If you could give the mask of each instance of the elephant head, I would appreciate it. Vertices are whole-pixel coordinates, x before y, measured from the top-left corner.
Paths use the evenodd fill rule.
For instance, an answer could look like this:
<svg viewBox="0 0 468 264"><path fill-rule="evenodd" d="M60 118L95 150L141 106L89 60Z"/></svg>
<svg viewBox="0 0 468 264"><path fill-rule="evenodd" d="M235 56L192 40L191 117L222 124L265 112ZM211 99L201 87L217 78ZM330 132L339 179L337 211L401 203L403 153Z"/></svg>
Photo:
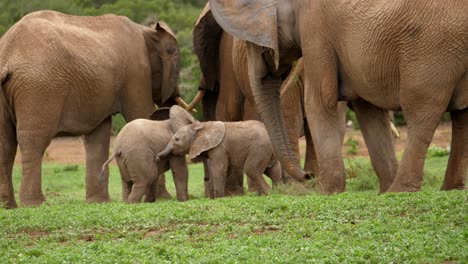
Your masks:
<svg viewBox="0 0 468 264"><path fill-rule="evenodd" d="M295 20L295 9L291 1L260 0L256 1L246 0L209 0L211 12L219 25L227 32L234 36L247 42L249 77L255 102L271 138L275 153L286 171L297 180L304 180L308 176L300 167L290 146L280 106L280 88L283 81L282 77L286 71L290 69L293 62L302 56L298 31L298 26Z"/></svg>
<svg viewBox="0 0 468 264"><path fill-rule="evenodd" d="M225 136L226 130L224 123L217 121L205 122L184 126L175 133L164 150L157 154L158 157L163 157L168 155L171 153L177 155L183 155L189 153L190 159L197 160L203 152L205 152L218 146L223 140Z"/></svg>
<svg viewBox="0 0 468 264"><path fill-rule="evenodd" d="M178 80L180 72L180 53L178 44L175 35L166 23L161 21L144 29L144 36L151 66L153 101L159 106L169 106L177 103L184 107L188 105L180 98L180 94L178 88Z"/></svg>

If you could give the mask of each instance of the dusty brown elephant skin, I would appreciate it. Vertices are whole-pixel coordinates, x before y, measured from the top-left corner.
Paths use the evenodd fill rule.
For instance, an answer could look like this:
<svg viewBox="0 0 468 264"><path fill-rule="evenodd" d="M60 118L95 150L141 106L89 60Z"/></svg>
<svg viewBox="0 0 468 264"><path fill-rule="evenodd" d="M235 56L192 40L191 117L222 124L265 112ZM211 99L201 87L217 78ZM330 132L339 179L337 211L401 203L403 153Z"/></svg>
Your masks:
<svg viewBox="0 0 468 264"><path fill-rule="evenodd" d="M193 38L194 50L199 59L202 75L199 87L199 91L203 93L204 121L220 121L229 122L247 120L261 120L260 116L256 110L248 75L246 42L233 37L222 29L213 17L208 4L207 4L198 19L193 30ZM287 127L288 137L298 162L300 161L298 142L298 138L309 132L306 123L302 97L303 91L302 72L303 66L302 62L298 62L286 79L281 89L281 104ZM314 156L313 143L309 134L306 134L307 144L305 167L306 171L313 171L317 166ZM238 190L237 186L229 186L243 183L230 183L228 178L228 188ZM252 187L249 181L249 189Z"/></svg>
<svg viewBox="0 0 468 264"><path fill-rule="evenodd" d="M248 64L250 80L257 107L272 139L276 154L289 174L302 178L305 174L295 161L287 143L286 131L280 112L279 92L281 83L279 77L292 62L301 56L304 60L304 97L307 118L314 143L319 166L319 185L324 194L345 191L345 176L341 149L343 136L339 127L343 118L338 112L339 100L351 102L355 111L361 114L370 128L377 128L386 133L379 135L380 140L370 133L363 133L366 142L373 142L377 148L369 152L387 149L391 138L389 125L382 122L390 110L402 110L408 123L408 142L399 168L394 158L381 160L387 164L387 175L381 180L392 185L383 189L390 192L417 191L421 189L425 156L435 130L444 112L449 111L452 117L452 149L442 189L464 189L468 172L468 32L468 2L464 0L446 2L440 1L374 1L312 0L282 1L265 0L251 1L209 0L213 16L225 31L248 42Z"/></svg>
<svg viewBox="0 0 468 264"><path fill-rule="evenodd" d="M116 138L114 148L114 153L103 166L101 173L104 173L107 168L109 162L115 158L117 162L121 175L122 181L122 201L130 203L135 203L140 202L143 196L145 196L145 202L154 202L157 191L159 175L171 168L173 174L177 197L178 201L184 201L188 200L188 170L186 162L185 155L169 155L163 158L156 160L154 155L164 149L172 137L181 127L198 122L184 109L177 106L173 106L170 111L170 119L162 121L155 121L143 119L138 119L126 124Z"/></svg>
<svg viewBox="0 0 468 264"><path fill-rule="evenodd" d="M51 11L40 11L25 16L1 37L0 44L0 202L11 208L17 206L14 196L12 181L13 162L18 144L23 157L22 164L23 172L19 194L21 203L25 206L39 205L45 200L41 186L41 161L43 153L53 137L59 135L83 135L86 151L86 200L90 202L104 202L109 200L107 174L102 182L98 180L99 173L109 154L111 115L121 112L128 122L138 118L148 118L154 112L154 103L161 104L172 103L178 96L177 81L179 73L179 51L176 39L168 26L161 22L151 28L134 23L125 17L110 15L95 17L83 17L67 15Z"/></svg>
<svg viewBox="0 0 468 264"><path fill-rule="evenodd" d="M209 121L186 126L177 131L163 150L157 154L160 158L171 154L178 155L185 154L189 154L190 159L198 161L202 159L207 161L210 178L206 179L205 192L209 198L221 197L225 196L226 179L229 171L238 170L246 173L256 187L259 194L265 194L269 192L270 188L262 174L264 173L269 176L275 185L281 178L281 167L279 162L275 159L272 146L266 130L263 124L258 121L226 122L214 121Z"/></svg>

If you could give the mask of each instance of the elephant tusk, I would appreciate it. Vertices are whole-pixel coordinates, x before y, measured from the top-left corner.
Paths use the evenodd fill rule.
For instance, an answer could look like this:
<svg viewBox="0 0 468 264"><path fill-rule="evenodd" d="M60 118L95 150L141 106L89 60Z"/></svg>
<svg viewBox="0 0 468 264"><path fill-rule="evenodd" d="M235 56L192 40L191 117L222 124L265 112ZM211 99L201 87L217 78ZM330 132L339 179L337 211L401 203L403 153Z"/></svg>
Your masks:
<svg viewBox="0 0 468 264"><path fill-rule="evenodd" d="M190 112L196 113L197 111L194 109L190 109L189 111L189 105L179 96L175 98L175 100L179 106L183 107L185 109Z"/></svg>
<svg viewBox="0 0 468 264"><path fill-rule="evenodd" d="M204 96L206 92L206 90L198 90L198 92L192 101L188 106L188 109L186 110L191 111L193 109L200 103Z"/></svg>
<svg viewBox="0 0 468 264"><path fill-rule="evenodd" d="M391 121L389 121L390 125L390 127L393 133L396 137L396 138L400 138L400 135L393 122Z"/></svg>

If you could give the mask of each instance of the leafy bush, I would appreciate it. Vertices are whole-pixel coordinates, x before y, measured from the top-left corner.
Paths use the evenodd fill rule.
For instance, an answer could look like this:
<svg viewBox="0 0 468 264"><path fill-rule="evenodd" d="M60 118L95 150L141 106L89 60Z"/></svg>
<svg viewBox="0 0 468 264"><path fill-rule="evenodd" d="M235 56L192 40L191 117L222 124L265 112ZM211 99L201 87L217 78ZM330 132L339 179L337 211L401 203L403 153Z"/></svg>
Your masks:
<svg viewBox="0 0 468 264"><path fill-rule="evenodd" d="M426 156L426 157L430 158L437 157L443 157L449 155L450 151L450 150L446 148L442 148L435 145L431 145L428 149Z"/></svg>

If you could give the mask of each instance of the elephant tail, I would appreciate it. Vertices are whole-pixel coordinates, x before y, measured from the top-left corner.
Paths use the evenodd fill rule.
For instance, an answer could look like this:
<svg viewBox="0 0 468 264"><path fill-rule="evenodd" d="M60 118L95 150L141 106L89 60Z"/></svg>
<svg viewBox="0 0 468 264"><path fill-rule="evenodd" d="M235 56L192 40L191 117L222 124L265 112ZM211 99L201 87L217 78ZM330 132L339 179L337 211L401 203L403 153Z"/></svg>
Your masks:
<svg viewBox="0 0 468 264"><path fill-rule="evenodd" d="M101 172L100 172L99 176L99 180L102 181L104 180L106 170L108 167L109 163L113 160L118 157L120 157L121 153L120 151L115 151L109 158L102 166Z"/></svg>
<svg viewBox="0 0 468 264"><path fill-rule="evenodd" d="M0 107L4 107L8 113L14 125L16 126L16 119L14 114L13 113L12 109L9 104L7 100L6 94L4 89L3 85L8 79L8 70L5 68L1 68L0 71Z"/></svg>

